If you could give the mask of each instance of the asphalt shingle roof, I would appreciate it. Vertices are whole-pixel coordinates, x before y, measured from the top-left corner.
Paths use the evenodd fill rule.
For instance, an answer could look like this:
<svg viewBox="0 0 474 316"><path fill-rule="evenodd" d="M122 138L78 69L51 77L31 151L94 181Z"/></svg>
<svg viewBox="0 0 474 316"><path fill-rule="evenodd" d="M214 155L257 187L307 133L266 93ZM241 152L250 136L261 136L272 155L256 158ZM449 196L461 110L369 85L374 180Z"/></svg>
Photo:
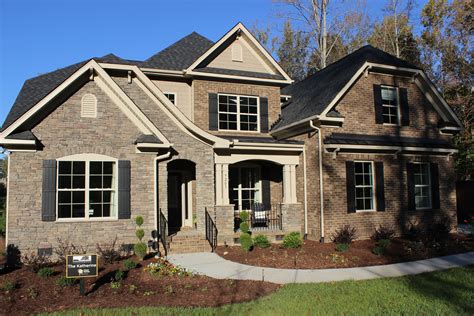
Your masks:
<svg viewBox="0 0 474 316"><path fill-rule="evenodd" d="M195 32L193 32L166 48L141 63L140 67L147 68L152 68L172 70L182 70L187 68L210 48L215 43L205 37Z"/></svg>
<svg viewBox="0 0 474 316"><path fill-rule="evenodd" d="M280 80L284 80L285 78L281 75L277 75L265 73L249 71L236 70L210 67L202 67L204 68L199 68L192 70L195 72L211 73L228 75L243 76L254 78L271 79Z"/></svg>
<svg viewBox="0 0 474 316"><path fill-rule="evenodd" d="M162 141L157 137L154 135L141 134L137 139L136 138L135 144L142 143L149 143L158 144L162 144Z"/></svg>
<svg viewBox="0 0 474 316"><path fill-rule="evenodd" d="M411 64L370 45L367 45L337 61L329 65L325 68L306 78L282 89L281 93L285 95L292 95L291 100L287 106L283 108L280 120L272 128L277 129L315 115L321 114L329 104L350 80L365 62L369 62L408 68L419 69Z"/></svg>

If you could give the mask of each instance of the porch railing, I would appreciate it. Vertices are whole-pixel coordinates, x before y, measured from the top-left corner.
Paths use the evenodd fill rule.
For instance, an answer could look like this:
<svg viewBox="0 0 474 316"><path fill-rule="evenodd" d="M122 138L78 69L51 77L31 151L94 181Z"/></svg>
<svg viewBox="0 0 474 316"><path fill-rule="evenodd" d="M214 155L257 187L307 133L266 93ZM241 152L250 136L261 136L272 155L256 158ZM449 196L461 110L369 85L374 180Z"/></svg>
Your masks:
<svg viewBox="0 0 474 316"><path fill-rule="evenodd" d="M238 207L243 211L235 210L234 213L234 231L238 231L242 221L240 213L243 212L248 212L247 221L249 226L252 231L267 230L282 230L282 209L281 204L266 205L259 203L255 203L250 209L246 209L242 207Z"/></svg>
<svg viewBox="0 0 474 316"><path fill-rule="evenodd" d="M159 239L160 239L164 249L165 255L166 256L168 252L168 245L167 241L168 229L168 222L166 218L160 208L159 212L159 216L158 229L159 229L158 234Z"/></svg>
<svg viewBox="0 0 474 316"><path fill-rule="evenodd" d="M217 246L217 236L218 232L217 227L211 217L209 213L207 207L205 210L205 220L206 240L210 243L211 247L213 253L214 252Z"/></svg>

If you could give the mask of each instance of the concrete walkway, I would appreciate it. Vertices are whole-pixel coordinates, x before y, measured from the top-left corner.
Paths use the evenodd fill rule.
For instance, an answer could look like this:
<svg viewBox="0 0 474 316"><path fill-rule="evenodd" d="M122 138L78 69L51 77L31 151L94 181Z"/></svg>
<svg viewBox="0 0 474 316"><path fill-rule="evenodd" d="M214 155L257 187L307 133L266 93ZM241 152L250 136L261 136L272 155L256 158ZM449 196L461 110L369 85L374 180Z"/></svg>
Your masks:
<svg viewBox="0 0 474 316"><path fill-rule="evenodd" d="M292 283L311 283L326 282L348 280L360 280L387 277L393 277L416 274L464 266L474 264L474 252L460 254L411 262L375 266L352 268L330 269L281 269L257 267L238 263L227 260L214 253L202 253L176 254L168 256L169 261L196 273L219 279L260 280L281 284Z"/></svg>

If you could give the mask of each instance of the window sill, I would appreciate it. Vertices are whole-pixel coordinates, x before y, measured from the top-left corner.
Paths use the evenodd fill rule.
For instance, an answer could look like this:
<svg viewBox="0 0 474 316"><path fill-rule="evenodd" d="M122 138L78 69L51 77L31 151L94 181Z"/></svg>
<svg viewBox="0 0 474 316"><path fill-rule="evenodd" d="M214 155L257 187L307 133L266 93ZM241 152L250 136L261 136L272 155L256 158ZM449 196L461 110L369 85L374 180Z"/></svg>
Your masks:
<svg viewBox="0 0 474 316"><path fill-rule="evenodd" d="M376 212L376 210L356 210L356 213L369 213Z"/></svg>
<svg viewBox="0 0 474 316"><path fill-rule="evenodd" d="M55 221L58 223L81 223L100 222L113 222L118 221L118 218L116 217L112 217L110 218L99 218L87 219L83 218L65 219L59 219L59 218Z"/></svg>

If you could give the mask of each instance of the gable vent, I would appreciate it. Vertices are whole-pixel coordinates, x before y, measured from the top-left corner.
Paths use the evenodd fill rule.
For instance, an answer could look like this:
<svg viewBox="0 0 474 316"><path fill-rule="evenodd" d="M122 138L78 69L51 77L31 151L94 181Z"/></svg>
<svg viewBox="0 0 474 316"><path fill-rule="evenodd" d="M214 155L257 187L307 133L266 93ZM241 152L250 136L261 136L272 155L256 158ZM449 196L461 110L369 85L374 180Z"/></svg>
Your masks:
<svg viewBox="0 0 474 316"><path fill-rule="evenodd" d="M94 94L86 94L82 97L81 106L81 117L94 118L98 117L97 116L97 100Z"/></svg>
<svg viewBox="0 0 474 316"><path fill-rule="evenodd" d="M243 60L242 45L236 42L232 45L232 61L237 61L242 62Z"/></svg>

